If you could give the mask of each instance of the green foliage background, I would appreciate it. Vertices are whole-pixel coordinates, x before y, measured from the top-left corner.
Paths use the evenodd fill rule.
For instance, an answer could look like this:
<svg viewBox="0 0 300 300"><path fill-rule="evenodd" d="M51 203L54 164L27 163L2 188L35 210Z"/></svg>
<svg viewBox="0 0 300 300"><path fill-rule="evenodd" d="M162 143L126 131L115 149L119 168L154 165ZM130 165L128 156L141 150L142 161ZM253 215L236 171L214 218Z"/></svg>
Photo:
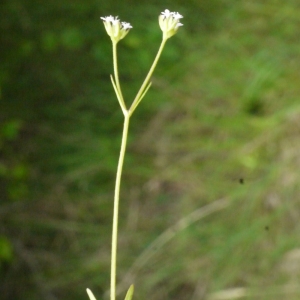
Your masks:
<svg viewBox="0 0 300 300"><path fill-rule="evenodd" d="M123 298L130 283L136 284L134 299L284 299L299 299L300 289L300 196L299 192L300 146L300 89L299 80L300 58L300 7L298 1L257 0L165 1L87 1L51 0L44 2L33 0L3 0L0 9L0 92L0 196L0 286L2 299L26 300L87 299L85 288L90 287L99 299L107 299L109 283L112 204L114 183L122 126L122 114L110 83L109 75L112 71L111 43L99 18L111 14L131 23L134 28L119 45L120 74L127 103L133 98L154 58L161 39L157 16L166 8L184 14L184 27L168 42L152 80L152 87L133 117L122 183L118 268L119 300Z"/></svg>

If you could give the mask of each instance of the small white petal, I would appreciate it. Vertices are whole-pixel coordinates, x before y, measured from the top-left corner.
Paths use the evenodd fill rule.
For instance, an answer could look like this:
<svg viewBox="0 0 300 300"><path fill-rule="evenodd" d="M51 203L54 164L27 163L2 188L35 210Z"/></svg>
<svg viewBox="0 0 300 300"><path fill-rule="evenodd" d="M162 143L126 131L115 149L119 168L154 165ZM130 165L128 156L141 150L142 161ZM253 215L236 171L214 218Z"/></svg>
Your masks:
<svg viewBox="0 0 300 300"><path fill-rule="evenodd" d="M113 25L119 24L120 22L120 20L116 18L117 19L115 19L111 21Z"/></svg>
<svg viewBox="0 0 300 300"><path fill-rule="evenodd" d="M128 29L134 28L129 24L131 23L124 22L120 23L122 24L122 29L126 30L130 30Z"/></svg>
<svg viewBox="0 0 300 300"><path fill-rule="evenodd" d="M166 10L160 14L167 18L168 17L174 13L170 12L168 9L164 9Z"/></svg>
<svg viewBox="0 0 300 300"><path fill-rule="evenodd" d="M116 21L118 17L114 17L110 15L110 16L105 17L101 17L102 20L108 22L114 22L116 18Z"/></svg>
<svg viewBox="0 0 300 300"><path fill-rule="evenodd" d="M179 20L180 19L184 17L177 12L174 12L173 16L174 18Z"/></svg>

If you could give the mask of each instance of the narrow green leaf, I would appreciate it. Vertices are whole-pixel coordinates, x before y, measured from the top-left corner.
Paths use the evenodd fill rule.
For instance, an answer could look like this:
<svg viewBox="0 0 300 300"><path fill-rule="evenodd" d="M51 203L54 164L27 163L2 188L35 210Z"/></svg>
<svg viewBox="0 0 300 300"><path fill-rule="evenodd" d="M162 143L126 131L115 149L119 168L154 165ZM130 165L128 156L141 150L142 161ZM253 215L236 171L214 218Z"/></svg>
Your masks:
<svg viewBox="0 0 300 300"><path fill-rule="evenodd" d="M91 290L87 288L86 290L88 295L90 299L91 300L96 300L96 299Z"/></svg>
<svg viewBox="0 0 300 300"><path fill-rule="evenodd" d="M110 75L111 81L116 94L118 100L122 110L125 115L126 109L127 111L124 101L121 96L121 92L120 94L115 83L112 75Z"/></svg>
<svg viewBox="0 0 300 300"><path fill-rule="evenodd" d="M128 290L126 295L125 300L131 300L134 292L134 285L131 285Z"/></svg>
<svg viewBox="0 0 300 300"><path fill-rule="evenodd" d="M130 109L129 109L131 114L132 114L139 104L143 98L144 97L151 86L152 84L152 82L150 82L147 87L146 87L144 91L140 97L137 101L133 101L135 102L131 105Z"/></svg>

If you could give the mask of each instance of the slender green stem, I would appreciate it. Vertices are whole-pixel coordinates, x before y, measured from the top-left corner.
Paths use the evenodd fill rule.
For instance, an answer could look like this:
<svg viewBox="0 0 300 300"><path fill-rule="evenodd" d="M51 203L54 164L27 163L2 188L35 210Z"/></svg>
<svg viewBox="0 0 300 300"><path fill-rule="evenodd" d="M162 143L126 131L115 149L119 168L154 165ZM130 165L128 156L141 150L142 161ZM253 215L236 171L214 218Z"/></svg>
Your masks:
<svg viewBox="0 0 300 300"><path fill-rule="evenodd" d="M120 152L117 170L114 199L113 225L112 234L112 238L111 261L111 283L110 300L116 300L116 279L117 257L117 248L118 226L118 220L119 202L120 188L122 171L124 159L126 148L130 116L127 112L124 116L124 121L122 139Z"/></svg>
<svg viewBox="0 0 300 300"><path fill-rule="evenodd" d="M118 71L117 51L117 42L113 42L113 58L114 74L116 85L118 92L119 92L120 100L125 108L127 108L126 107L120 85Z"/></svg>
<svg viewBox="0 0 300 300"><path fill-rule="evenodd" d="M132 115L133 112L137 106L137 105L139 102L139 100L147 86L148 83L153 73L159 59L161 55L163 49L167 40L168 39L163 39L159 49L152 65L143 83L134 100L129 110L129 114Z"/></svg>

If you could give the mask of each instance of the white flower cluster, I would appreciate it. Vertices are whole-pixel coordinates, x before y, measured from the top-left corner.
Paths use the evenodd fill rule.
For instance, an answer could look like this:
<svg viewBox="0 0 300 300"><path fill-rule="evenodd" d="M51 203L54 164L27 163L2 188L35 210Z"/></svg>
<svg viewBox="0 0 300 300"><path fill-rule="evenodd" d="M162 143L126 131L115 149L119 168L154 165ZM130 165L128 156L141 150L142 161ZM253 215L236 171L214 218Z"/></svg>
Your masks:
<svg viewBox="0 0 300 300"><path fill-rule="evenodd" d="M183 26L183 24L179 22L181 18L183 18L184 17L177 12L170 12L167 8L159 17L159 23L160 27L163 32L163 36L166 40L167 39L174 35L177 31L180 26Z"/></svg>
<svg viewBox="0 0 300 300"><path fill-rule="evenodd" d="M132 27L130 24L130 23L125 22L121 22L118 18L118 17L109 16L107 17L101 17L102 21L103 20L105 28L109 36L111 37L112 41L117 43L120 40L124 38Z"/></svg>
<svg viewBox="0 0 300 300"><path fill-rule="evenodd" d="M159 15L159 23L160 27L163 32L163 37L165 40L173 36L177 31L179 27L184 25L179 20L184 17L177 12L171 12L167 9ZM130 29L133 28L130 24L126 22L122 22L116 17L110 16L105 17L101 17L104 23L105 28L112 41L116 43L127 35Z"/></svg>

